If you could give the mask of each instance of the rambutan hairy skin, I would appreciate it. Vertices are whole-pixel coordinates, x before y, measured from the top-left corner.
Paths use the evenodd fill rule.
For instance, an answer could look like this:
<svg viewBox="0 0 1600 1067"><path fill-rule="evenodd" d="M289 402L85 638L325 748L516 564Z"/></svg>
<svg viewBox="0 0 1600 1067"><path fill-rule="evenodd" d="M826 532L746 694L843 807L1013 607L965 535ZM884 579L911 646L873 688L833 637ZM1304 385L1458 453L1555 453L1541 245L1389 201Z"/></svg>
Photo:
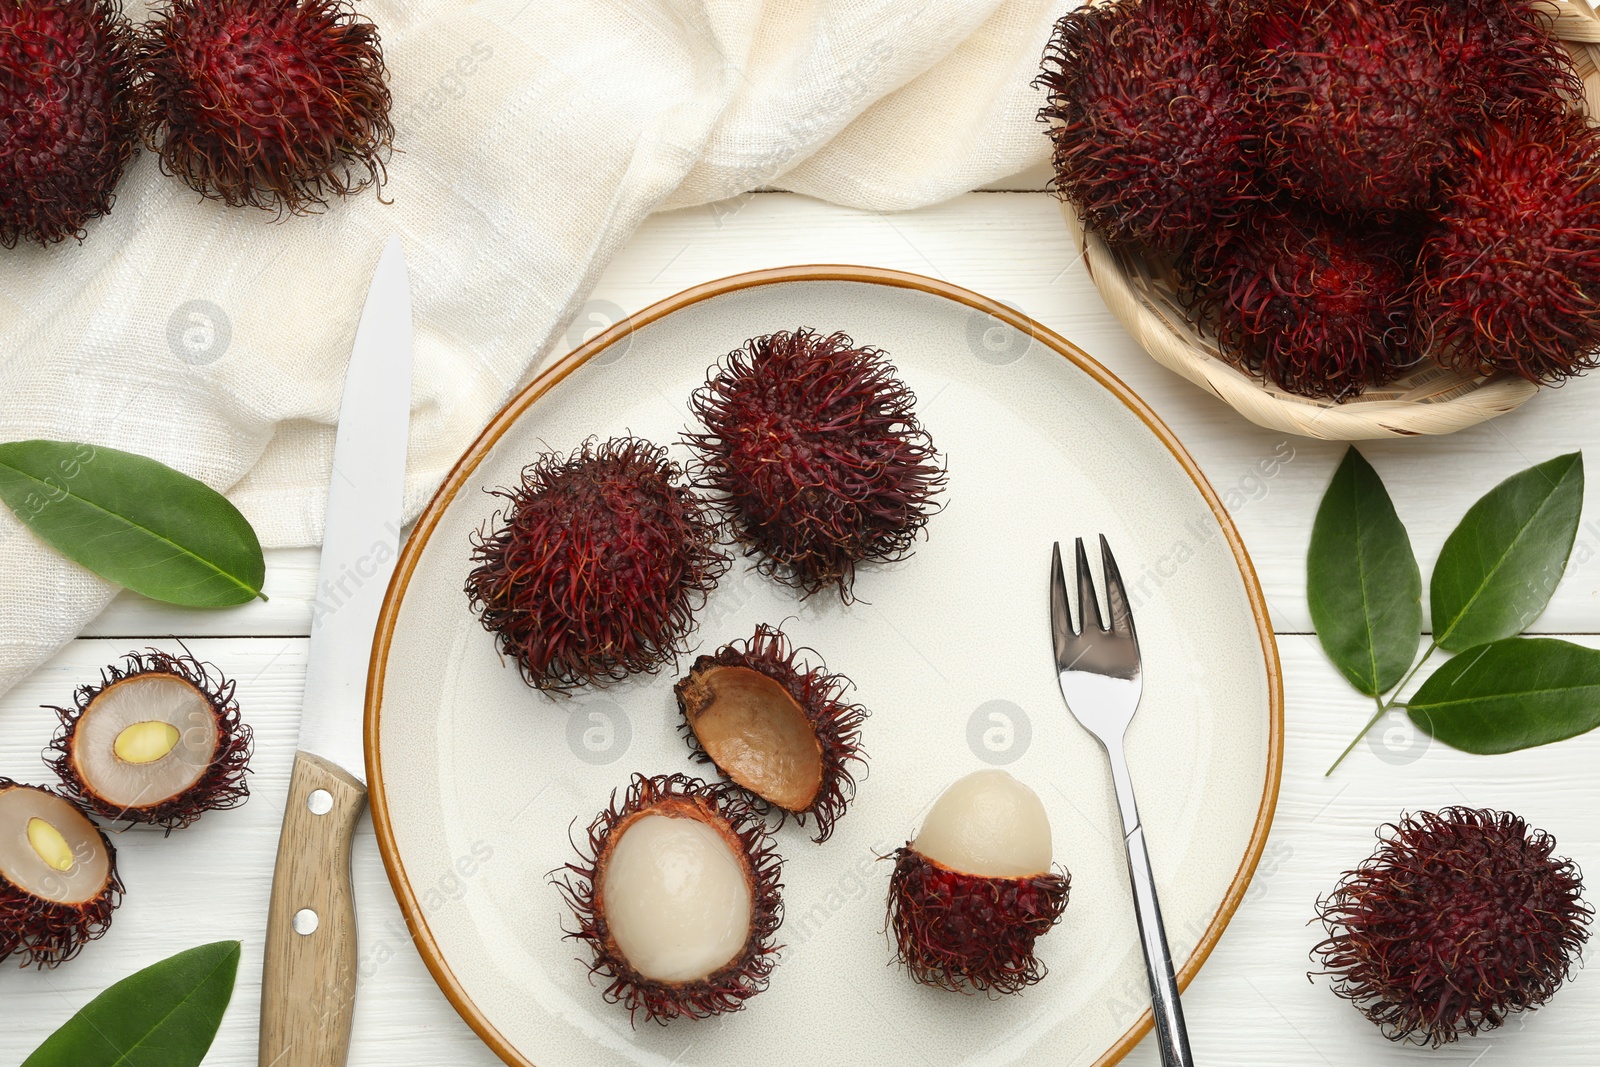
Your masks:
<svg viewBox="0 0 1600 1067"><path fill-rule="evenodd" d="M1194 320L1213 329L1220 351L1227 359L1297 395L1341 400L1396 378L1419 359L1413 335L1412 286L1422 225L1414 219L1392 228L1367 223L1354 230L1319 212L1296 205L1263 205L1224 235L1216 245L1202 246L1182 267L1182 283Z"/></svg>
<svg viewBox="0 0 1600 1067"><path fill-rule="evenodd" d="M162 168L208 199L291 214L306 214L326 206L331 198L383 185L394 132L389 116L391 99L377 28L345 0L163 0L138 38L140 132L148 146L159 153Z"/></svg>
<svg viewBox="0 0 1600 1067"><path fill-rule="evenodd" d="M1512 1013L1542 1007L1570 975L1580 956L1594 912L1581 898L1581 873L1571 860L1553 856L1554 839L1510 812L1452 807L1405 816L1379 829L1379 849L1318 902L1318 915L1328 935L1313 951L1339 996L1349 1000L1391 1040L1439 1046L1501 1026Z"/></svg>
<svg viewBox="0 0 1600 1067"><path fill-rule="evenodd" d="M161 826L169 836L175 830L189 827L207 811L232 809L245 803L249 796L247 777L253 749L253 729L241 720L241 711L235 695L236 682L225 677L215 665L188 655L176 656L152 647L145 652L129 652L123 665L103 667L100 684L79 686L71 708L52 707L61 722L46 753L46 763L58 776L64 789L82 808L112 822ZM146 808L124 807L102 798L82 774L71 754L76 730L91 702L106 688L120 681L153 674L175 677L194 687L207 699L217 726L218 747L204 776L180 795Z"/></svg>
<svg viewBox="0 0 1600 1067"><path fill-rule="evenodd" d="M500 651L515 660L530 687L553 692L623 681L631 675L657 671L686 651L695 615L730 562L717 546L721 530L714 514L686 483L683 469L668 458L666 447L628 435L597 442L593 437L568 454L545 452L523 470L520 487L491 491L507 505L472 540L473 567L464 590L486 629L497 635Z"/></svg>
<svg viewBox="0 0 1600 1067"><path fill-rule="evenodd" d="M1570 54L1554 34L1551 7L1529 0L1413 0L1423 11L1431 39L1444 60L1453 103L1463 129L1469 133L1485 121L1497 119L1549 120L1576 109L1583 97L1583 86Z"/></svg>
<svg viewBox="0 0 1600 1067"><path fill-rule="evenodd" d="M0 6L0 245L12 249L22 240L45 246L73 237L81 241L86 235L86 223L111 211L115 187L137 146L132 59L133 31L117 0L10 0Z"/></svg>
<svg viewBox="0 0 1600 1067"><path fill-rule="evenodd" d="M815 820L814 842L821 844L831 836L835 824L855 797L856 785L852 764L865 768L867 764L859 733L870 713L864 705L846 702L843 697L853 684L847 677L801 659L816 650L794 647L780 629L762 623L749 640L727 644L713 654L697 657L689 676L674 686L683 720L679 727L696 762L716 764L700 744L689 722L684 693L691 678L713 667L741 667L756 670L779 683L804 711L822 748L822 784L814 800L803 810L792 811L769 802L747 789L751 804L764 813L776 813L778 827L790 816L803 827L809 817ZM732 781L719 766L718 771L726 781Z"/></svg>
<svg viewBox="0 0 1600 1067"><path fill-rule="evenodd" d="M896 949L896 959L918 983L957 992L982 992L994 995L1014 994L1044 979L1048 969L1033 955L1035 941L1060 921L1069 900L1070 878L1054 872L1019 878L985 877L959 873L918 853L909 842L892 854L895 862L889 890L889 921Z"/></svg>
<svg viewBox="0 0 1600 1067"><path fill-rule="evenodd" d="M101 845L105 849L110 867L109 881L99 896L82 904L66 904L45 900L21 889L0 875L0 963L13 956L20 956L24 967L52 968L75 957L87 944L108 932L113 913L121 903L124 887L116 870L116 852L108 836L97 827ZM55 790L39 786L27 786L0 775L0 793L12 788L33 788L73 803L72 799Z"/></svg>
<svg viewBox="0 0 1600 1067"><path fill-rule="evenodd" d="M1178 253L1193 237L1226 223L1262 197L1258 179L1261 136L1257 110L1242 88L1243 69L1218 11L1204 0L1114 0L1081 7L1060 19L1045 52L1043 72L1034 83L1048 91L1048 101L1038 117L1048 125L1054 148L1054 191L1075 205L1085 225L1113 244L1140 244L1161 252Z"/></svg>
<svg viewBox="0 0 1600 1067"><path fill-rule="evenodd" d="M1538 383L1555 383L1600 364L1600 132L1578 116L1535 126L1492 123L1465 141L1466 149L1435 232L1424 246L1416 295L1417 323L1430 353L1441 363L1467 375L1507 372Z"/></svg>
<svg viewBox="0 0 1600 1067"><path fill-rule="evenodd" d="M754 338L716 364L689 404L702 429L683 435L698 457L690 472L694 486L711 494L735 536L755 555L760 572L811 595L832 585L849 604L858 564L895 562L908 556L936 506L947 479L932 441L915 414L916 399L881 349L858 345L842 331L826 336L803 327Z"/></svg>
<svg viewBox="0 0 1600 1067"><path fill-rule="evenodd" d="M747 802L742 791L728 784L711 784L684 774L646 776L636 773L620 798L614 790L609 804L588 827L585 842L577 846L581 858L552 873L551 879L576 919L576 929L562 929L566 938L587 944L591 951L590 974L605 982L605 1001L625 1005L635 1026L639 1015L662 1025L679 1018L701 1019L742 1009L746 1001L766 989L781 948L774 940L783 918L781 862L763 816ZM651 813L696 818L718 831L747 865L746 876L751 892L751 927L744 951L704 979L665 983L639 974L627 961L610 932L605 915L603 887L608 850L633 821Z"/></svg>

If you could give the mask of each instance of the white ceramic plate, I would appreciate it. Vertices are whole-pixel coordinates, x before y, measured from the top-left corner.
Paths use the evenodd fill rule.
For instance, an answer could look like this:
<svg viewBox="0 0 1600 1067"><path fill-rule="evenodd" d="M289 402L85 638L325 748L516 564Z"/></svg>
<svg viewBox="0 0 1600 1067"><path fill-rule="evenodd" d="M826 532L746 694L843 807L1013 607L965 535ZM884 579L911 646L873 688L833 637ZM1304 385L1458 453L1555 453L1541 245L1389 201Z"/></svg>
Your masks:
<svg viewBox="0 0 1600 1067"><path fill-rule="evenodd" d="M1127 745L1174 956L1191 978L1236 907L1263 846L1276 796L1281 744L1281 696L1275 647L1259 589L1237 534L1192 461L1141 401L1079 350L1002 305L930 279L867 268L810 267L761 272L702 286L640 313L547 371L501 413L459 464L419 522L396 572L375 646L366 735L375 824L389 874L427 964L462 1015L507 1063L551 1067L640 1064L756 1067L763 1064L1111 1064L1149 1027L1144 977L1107 766L1098 745L1070 719L1056 688L1050 652L1046 578L1052 540L1106 533L1130 585L1148 681ZM949 465L947 504L908 561L861 572L852 607L827 594L803 600L738 562L700 617L699 648L707 651L772 621L854 680L872 715L863 732L871 770L828 844L817 846L793 824L780 831L786 918L778 939L786 945L768 989L735 1015L638 1028L589 981L582 945L561 938L566 912L547 875L575 856L570 841L634 772L705 771L678 736L672 671L563 700L529 690L480 625L461 590L469 568L468 539L496 510L487 488L512 484L536 453L628 431L669 443L687 426L686 400L713 361L749 337L804 325L887 349L919 399L917 411ZM1071 870L1071 900L1063 923L1038 943L1049 977L1023 994L995 1000L918 987L890 963L883 906L890 864L879 859L913 834L927 805L953 779L987 765L1002 765L1040 793L1053 823L1056 861Z"/></svg>

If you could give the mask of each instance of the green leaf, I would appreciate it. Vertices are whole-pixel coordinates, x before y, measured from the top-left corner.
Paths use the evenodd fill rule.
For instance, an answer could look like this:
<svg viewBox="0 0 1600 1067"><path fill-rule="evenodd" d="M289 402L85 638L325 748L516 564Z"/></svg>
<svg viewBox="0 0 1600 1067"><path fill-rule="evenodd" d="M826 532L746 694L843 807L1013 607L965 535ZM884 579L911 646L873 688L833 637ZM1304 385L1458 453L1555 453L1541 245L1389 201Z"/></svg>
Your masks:
<svg viewBox="0 0 1600 1067"><path fill-rule="evenodd" d="M1325 492L1313 526L1307 560L1307 599L1316 633L1329 659L1354 687L1374 697L1396 686L1415 657L1421 629L1421 577L1409 537L1378 474L1355 448L1349 448Z"/></svg>
<svg viewBox="0 0 1600 1067"><path fill-rule="evenodd" d="M233 991L241 950L239 941L223 941L187 950L125 978L98 995L41 1045L20 1067L197 1067L212 1044Z"/></svg>
<svg viewBox="0 0 1600 1067"><path fill-rule="evenodd" d="M1440 667L1422 684L1407 706L1410 717L1419 728L1453 747L1478 754L1503 753L1563 740L1600 726L1600 651L1552 638L1511 638L1467 649Z"/></svg>
<svg viewBox="0 0 1600 1067"><path fill-rule="evenodd" d="M1448 650L1457 651L1519 634L1543 612L1563 574L1577 532L1583 499L1583 467L1581 453L1570 453L1537 465L1506 479L1474 504L1445 542L1431 578L1432 625L1437 645Z"/></svg>
<svg viewBox="0 0 1600 1067"><path fill-rule="evenodd" d="M190 607L215 607L243 603L262 595L265 566L259 541L248 522L228 500L196 479L143 456L88 444L36 440L0 444L0 498L43 540L64 555L105 578L157 600Z"/></svg>

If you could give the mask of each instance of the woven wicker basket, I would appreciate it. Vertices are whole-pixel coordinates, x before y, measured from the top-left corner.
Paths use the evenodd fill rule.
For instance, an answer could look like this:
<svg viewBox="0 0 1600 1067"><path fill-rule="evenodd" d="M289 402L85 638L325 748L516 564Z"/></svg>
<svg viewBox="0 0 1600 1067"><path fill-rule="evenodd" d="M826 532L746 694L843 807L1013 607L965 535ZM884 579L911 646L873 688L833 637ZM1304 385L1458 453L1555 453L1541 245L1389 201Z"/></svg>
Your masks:
<svg viewBox="0 0 1600 1067"><path fill-rule="evenodd" d="M1453 432L1510 411L1530 399L1539 388L1519 377L1501 374L1469 378L1429 363L1395 382L1338 403L1293 395L1221 358L1213 336L1193 327L1178 301L1175 276L1170 269L1109 248L1097 235L1084 233L1074 207L1064 201L1063 211L1078 240L1092 279L1112 312L1155 360L1206 389L1259 425L1308 437L1336 440L1355 440ZM1585 87L1584 107L1592 115L1600 115L1600 18L1581 1L1553 0L1556 32L1570 50Z"/></svg>

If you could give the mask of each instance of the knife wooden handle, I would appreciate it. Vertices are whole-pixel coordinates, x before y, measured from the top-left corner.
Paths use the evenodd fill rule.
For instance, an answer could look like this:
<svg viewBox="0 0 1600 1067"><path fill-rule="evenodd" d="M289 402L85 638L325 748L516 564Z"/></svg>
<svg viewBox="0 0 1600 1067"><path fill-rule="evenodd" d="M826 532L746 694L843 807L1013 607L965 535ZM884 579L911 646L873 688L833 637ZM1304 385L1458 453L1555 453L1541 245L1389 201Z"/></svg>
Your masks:
<svg viewBox="0 0 1600 1067"><path fill-rule="evenodd" d="M357 934L350 869L352 836L368 795L364 784L333 763L303 751L296 756L276 860L265 947L260 1026L260 1067L343 1067L348 1054L356 984Z"/></svg>

